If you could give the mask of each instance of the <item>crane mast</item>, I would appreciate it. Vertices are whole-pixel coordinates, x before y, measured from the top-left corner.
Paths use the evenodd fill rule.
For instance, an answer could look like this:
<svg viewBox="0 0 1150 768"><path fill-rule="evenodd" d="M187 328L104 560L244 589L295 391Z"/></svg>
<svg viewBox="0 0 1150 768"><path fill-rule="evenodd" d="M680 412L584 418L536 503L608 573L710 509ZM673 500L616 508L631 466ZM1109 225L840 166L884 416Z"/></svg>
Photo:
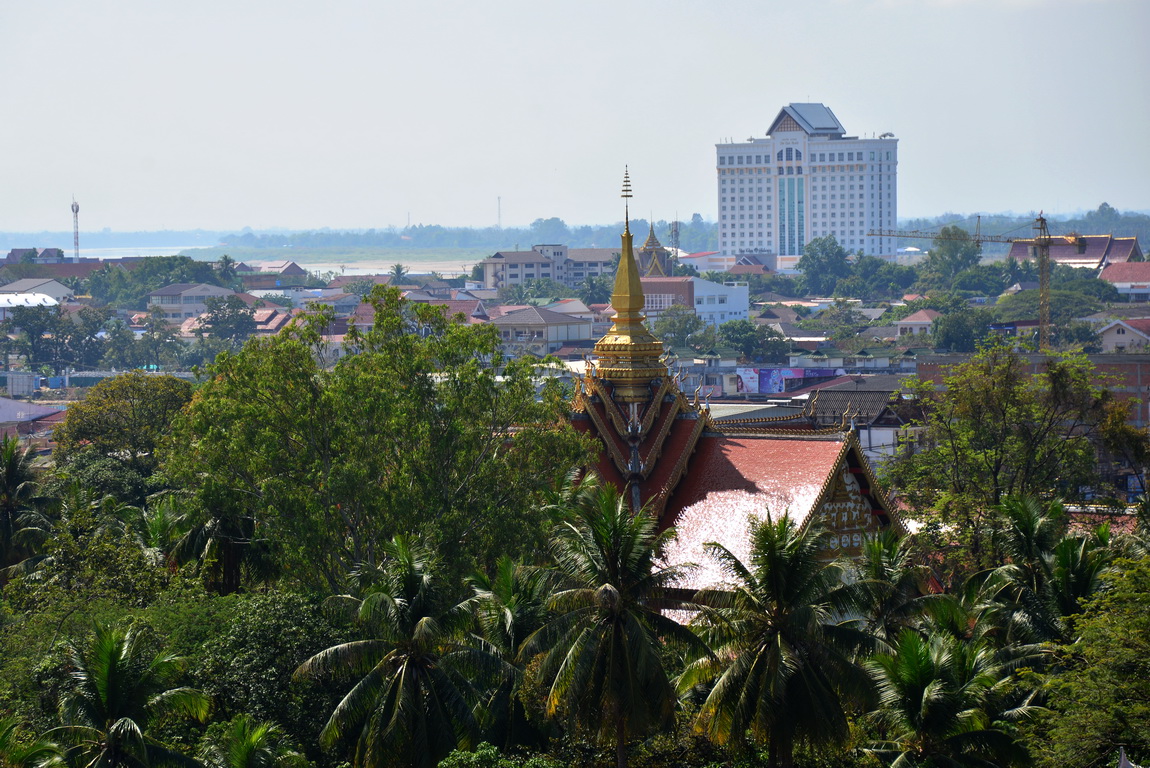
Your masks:
<svg viewBox="0 0 1150 768"><path fill-rule="evenodd" d="M1039 276L1039 347L1043 352L1050 349L1050 244L1051 240L1045 217L1040 213L1035 222L1034 227L1037 233L1035 238L1036 254Z"/></svg>

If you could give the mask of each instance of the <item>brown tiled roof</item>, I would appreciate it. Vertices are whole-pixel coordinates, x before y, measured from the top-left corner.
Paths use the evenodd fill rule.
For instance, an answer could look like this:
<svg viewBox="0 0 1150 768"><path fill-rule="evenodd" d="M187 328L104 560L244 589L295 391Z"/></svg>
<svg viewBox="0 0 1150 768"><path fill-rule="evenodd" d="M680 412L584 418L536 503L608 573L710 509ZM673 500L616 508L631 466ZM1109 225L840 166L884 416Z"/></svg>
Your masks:
<svg viewBox="0 0 1150 768"><path fill-rule="evenodd" d="M578 249L568 249L567 254L569 260L580 262L605 262L609 263L620 253L619 249L601 248L582 248Z"/></svg>
<svg viewBox="0 0 1150 768"><path fill-rule="evenodd" d="M1137 331L1150 338L1150 318L1129 318L1120 322Z"/></svg>
<svg viewBox="0 0 1150 768"><path fill-rule="evenodd" d="M543 325L565 325L587 323L588 321L572 317L568 315L536 307L528 307L523 309L496 317L491 320L496 326Z"/></svg>
<svg viewBox="0 0 1150 768"><path fill-rule="evenodd" d="M1099 277L1105 281L1113 283L1150 283L1150 262L1121 262L1107 265L1102 271Z"/></svg>
<svg viewBox="0 0 1150 768"><path fill-rule="evenodd" d="M519 311L528 307L531 305L496 305L487 308L488 317L492 320L510 313Z"/></svg>
<svg viewBox="0 0 1150 768"><path fill-rule="evenodd" d="M494 259L494 263L513 264L540 263L552 263L552 259L537 252L533 251L499 251L484 261L489 264Z"/></svg>
<svg viewBox="0 0 1150 768"><path fill-rule="evenodd" d="M449 318L461 313L471 323L485 322L490 318L482 302L475 299L468 300L454 300L432 301L431 304L446 307L446 311Z"/></svg>
<svg viewBox="0 0 1150 768"><path fill-rule="evenodd" d="M931 322L942 314L934 309L923 309L914 313L899 321L896 321L896 324L910 323L922 323Z"/></svg>

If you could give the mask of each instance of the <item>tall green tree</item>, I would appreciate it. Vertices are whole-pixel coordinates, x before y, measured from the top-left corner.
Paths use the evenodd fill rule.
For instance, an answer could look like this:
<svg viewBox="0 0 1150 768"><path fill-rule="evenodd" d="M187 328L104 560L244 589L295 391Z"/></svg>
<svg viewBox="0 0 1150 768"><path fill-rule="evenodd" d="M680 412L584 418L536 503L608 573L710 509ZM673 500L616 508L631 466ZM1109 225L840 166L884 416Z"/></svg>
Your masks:
<svg viewBox="0 0 1150 768"><path fill-rule="evenodd" d="M91 389L86 399L70 408L64 421L55 431L57 461L65 463L81 452L89 452L101 457L111 457L146 475L155 469L157 461L156 451L170 429L176 416L192 399L192 386L190 382L170 376L147 374L140 371L133 371L103 380Z"/></svg>
<svg viewBox="0 0 1150 768"><path fill-rule="evenodd" d="M614 744L617 767L627 765L627 742L672 726L676 696L662 653L663 641L674 641L698 647L697 639L683 626L663 615L660 610L667 589L686 575L684 566L663 566L657 561L664 543L675 534L671 529L659 534L655 518L644 509L633 514L624 496L612 485L602 485L592 494L582 495L570 518L557 525L551 540L551 554L563 584L549 602L556 616L530 637L524 648L526 654L544 653L540 673L547 691L546 708L549 716L563 719L575 732L586 734L601 744Z"/></svg>
<svg viewBox="0 0 1150 768"><path fill-rule="evenodd" d="M1139 765L1150 761L1150 557L1134 560L1120 560L1104 577L1106 584L1075 621L1076 639L1058 649L1063 672L1049 679L1047 690L1049 715L1029 736L1039 766L1116 765L1118 747L1125 747L1130 760Z"/></svg>
<svg viewBox="0 0 1150 768"><path fill-rule="evenodd" d="M228 341L234 348L240 346L256 331L256 323L253 310L237 294L223 297L209 297L205 302L207 309L202 321L202 329L215 338Z"/></svg>
<svg viewBox="0 0 1150 768"><path fill-rule="evenodd" d="M807 295L828 296L832 295L839 280L850 276L851 270L847 252L838 242L833 234L811 239L804 247L802 256L796 266L802 271L802 289Z"/></svg>
<svg viewBox="0 0 1150 768"><path fill-rule="evenodd" d="M450 605L446 586L436 575L430 551L400 536L384 544L385 561L378 568L366 567L354 574L361 585L360 596L343 596L337 601L352 613L370 639L342 643L312 656L299 667L296 675L307 677L351 676L358 681L337 706L319 736L325 748L350 743L355 767L434 766L454 749L475 747L479 730L472 709L476 699L470 681L501 666L497 657L461 642L472 618L466 604Z"/></svg>
<svg viewBox="0 0 1150 768"><path fill-rule="evenodd" d="M1077 493L1079 488L1097 481L1094 439L1102 439L1100 428L1114 404L1111 394L1100 386L1092 364L1082 355L1049 356L1032 369L1028 361L1003 343L984 347L967 362L951 368L937 390L931 383L910 383L905 391L915 412L906 414L927 429L924 442L905 448L888 467L889 477L920 515L937 525L951 526L964 545L954 552L968 557L971 571L996 566L1001 562L987 537L998 514L997 507L1008 495L1023 494L1041 497ZM953 537L948 542L935 542L950 552Z"/></svg>
<svg viewBox="0 0 1150 768"><path fill-rule="evenodd" d="M922 268L930 280L936 281L939 285L949 285L958 274L977 265L981 257L981 248L965 230L955 225L942 227L933 243Z"/></svg>
<svg viewBox="0 0 1150 768"><path fill-rule="evenodd" d="M148 727L167 715L206 720L209 700L195 689L171 686L185 667L185 661L175 656L152 650L150 640L141 632L96 624L91 638L84 641L71 641L68 646L72 670L69 686L60 700L60 717L63 724L58 732L68 745L67 758L80 764L110 768L146 768L153 765L181 765L195 768L196 762L159 742L148 734Z"/></svg>
<svg viewBox="0 0 1150 768"><path fill-rule="evenodd" d="M16 351L23 355L28 366L37 369L42 366L48 366L54 372L59 372L64 366L63 359L68 320L58 306L13 307L9 315L9 319L5 321L7 330L18 333L16 344Z"/></svg>
<svg viewBox="0 0 1150 768"><path fill-rule="evenodd" d="M496 563L492 575L476 574L470 581L475 596L469 601L482 637L505 663L504 674L492 684L486 694L484 740L506 748L542 743L542 735L537 725L529 720L519 690L523 679L525 662L519 651L527 638L544 625L549 617L548 604L554 583L551 573L545 568L520 565L510 558L502 557Z"/></svg>
<svg viewBox="0 0 1150 768"><path fill-rule="evenodd" d="M864 542L861 562L856 563L861 614L866 620L865 630L880 643L889 645L905 629L916 625L922 616L942 596L929 594L930 569L916 561L916 552L910 537L901 537L893 530L887 529Z"/></svg>
<svg viewBox="0 0 1150 768"><path fill-rule="evenodd" d="M59 747L56 743L48 739L24 733L19 721L13 716L0 717L0 768L38 768L61 764Z"/></svg>
<svg viewBox="0 0 1150 768"><path fill-rule="evenodd" d="M703 328L704 322L695 312L693 308L680 305L673 305L661 312L657 320L653 323L652 332L663 343L674 348L680 348L688 345L690 337Z"/></svg>
<svg viewBox="0 0 1150 768"><path fill-rule="evenodd" d="M177 364L184 347L176 337L175 330L164 315L163 307L159 304L151 306L144 319L142 332L136 342L136 357L138 364L148 366L154 370L161 370L166 366L173 367Z"/></svg>
<svg viewBox="0 0 1150 768"><path fill-rule="evenodd" d="M720 341L738 350L747 359L761 359L774 362L784 359L790 346L782 334L769 326L757 324L750 320L735 320L719 325L718 332Z"/></svg>
<svg viewBox="0 0 1150 768"><path fill-rule="evenodd" d="M793 767L795 743L841 744L848 738L850 707L866 702L871 688L866 674L854 661L870 640L857 621L842 618L858 611L857 592L845 585L843 565L822 559L825 532L815 524L800 529L788 515L774 520L750 520L751 558L746 564L720 544L708 544L709 552L721 565L733 588L702 590L695 599L705 607L695 622L714 653L691 664L678 681L681 692L699 686L711 686L696 720L695 730L720 743L740 744L745 735L768 745L770 766Z"/></svg>
<svg viewBox="0 0 1150 768"><path fill-rule="evenodd" d="M391 277L390 285L402 285L409 273L409 271L407 267L401 263L395 263L392 267L389 273Z"/></svg>
<svg viewBox="0 0 1150 768"><path fill-rule="evenodd" d="M252 339L238 354L221 356L181 419L167 465L173 476L195 491L203 508L255 520L284 549L284 566L305 583L341 592L345 575L356 563L377 564L379 544L400 533L419 529L433 547L452 556L446 560L456 580L493 563L498 556L542 545L547 525L534 499L561 474L584 459L587 447L564 417L566 403L557 384L544 385L537 398L535 361L502 359L497 328L462 324L447 318L443 307L407 304L393 288L375 301L375 324L367 333L350 332L344 344L359 351L327 369L320 364L331 353L315 326L296 327L274 337Z"/></svg>

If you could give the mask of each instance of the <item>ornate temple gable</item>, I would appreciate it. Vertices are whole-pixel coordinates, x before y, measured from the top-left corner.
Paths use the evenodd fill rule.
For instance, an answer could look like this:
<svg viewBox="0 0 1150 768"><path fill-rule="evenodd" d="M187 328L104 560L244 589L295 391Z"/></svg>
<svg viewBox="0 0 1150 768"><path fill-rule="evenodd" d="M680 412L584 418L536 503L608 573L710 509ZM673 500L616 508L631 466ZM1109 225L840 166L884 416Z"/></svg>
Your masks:
<svg viewBox="0 0 1150 768"><path fill-rule="evenodd" d="M655 234L652 221L647 239L639 250L637 255L640 272L644 277L663 277L670 276L669 251L661 245Z"/></svg>
<svg viewBox="0 0 1150 768"><path fill-rule="evenodd" d="M603 480L625 488L633 506L648 505L660 513L669 495L686 470L686 464L705 428L710 424L709 416L687 401L662 360L663 346L645 327L643 290L629 227L629 216L625 216L621 253L611 301L616 312L611 329L595 345L598 364L588 366L585 376L578 382L573 406L575 428L594 434L603 445L603 453L596 467ZM644 247L655 257L664 252L652 230ZM625 175L623 197L630 199L630 179Z"/></svg>
<svg viewBox="0 0 1150 768"><path fill-rule="evenodd" d="M858 480L845 465L835 476L832 490L828 499L824 500L815 511L810 520L819 522L829 533L826 546L827 553L832 557L842 556L854 559L861 557L863 542L872 537L885 527L862 495Z"/></svg>
<svg viewBox="0 0 1150 768"><path fill-rule="evenodd" d="M858 557L865 538L889 526L906 531L879 488L853 433L805 434L787 432L734 435L707 433L700 440L688 474L669 499L660 524L677 528L678 536L667 552L668 562L696 562L703 567L684 587L697 588L719 584L723 575L705 552L707 542L718 542L745 561L750 555L749 519L753 516L760 518L788 515L804 528L817 520L829 529L825 558Z"/></svg>
<svg viewBox="0 0 1150 768"><path fill-rule="evenodd" d="M812 521L818 521L828 530L827 557L832 558L841 556L856 559L862 555L862 543L881 530L894 526L901 534L907 532L904 524L893 511L893 507L878 486L872 471L860 448L856 435L852 431L844 443L842 452L835 471L828 476L818 499L804 525L810 525Z"/></svg>

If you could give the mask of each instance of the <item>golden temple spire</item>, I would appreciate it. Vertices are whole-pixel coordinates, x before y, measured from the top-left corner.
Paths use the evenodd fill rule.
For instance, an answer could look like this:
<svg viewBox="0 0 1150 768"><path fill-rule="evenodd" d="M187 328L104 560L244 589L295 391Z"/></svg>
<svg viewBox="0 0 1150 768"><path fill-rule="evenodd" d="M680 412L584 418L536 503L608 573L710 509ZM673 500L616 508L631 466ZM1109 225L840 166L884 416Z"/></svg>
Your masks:
<svg viewBox="0 0 1150 768"><path fill-rule="evenodd" d="M651 381L667 376L667 369L660 359L663 351L662 344L647 330L643 313L645 302L640 276L633 249L633 239L629 229L629 206L627 202L632 197L629 173L625 170L622 195L625 201L625 230L621 237L622 245L612 296L612 306L616 313L611 330L594 345L599 361L599 376L613 385L615 400L625 403L645 402L651 398Z"/></svg>

